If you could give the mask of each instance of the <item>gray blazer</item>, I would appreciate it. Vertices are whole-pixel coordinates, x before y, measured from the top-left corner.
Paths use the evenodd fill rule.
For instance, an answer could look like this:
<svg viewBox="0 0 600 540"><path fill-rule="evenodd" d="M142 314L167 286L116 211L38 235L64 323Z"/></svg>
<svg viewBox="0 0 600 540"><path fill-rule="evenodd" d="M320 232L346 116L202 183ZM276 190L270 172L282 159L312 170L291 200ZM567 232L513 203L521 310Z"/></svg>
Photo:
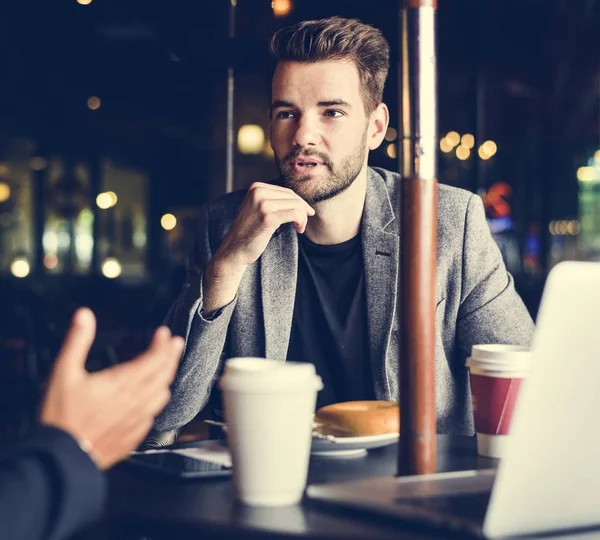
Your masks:
<svg viewBox="0 0 600 540"><path fill-rule="evenodd" d="M166 322L174 332L186 338L185 352L172 391L171 401L155 422L155 430L171 430L187 423L206 405L221 370L223 358L234 356L256 356L285 360L290 336L296 286L298 250L297 233L291 225L281 227L257 262L248 268L239 287L237 297L211 321L201 315L203 303L202 277L204 269L232 223L245 194L241 191L227 195L204 207L201 212L198 236L191 258L187 277L183 289L167 315ZM438 191L438 225L436 335L436 407L439 433L470 434L474 432L465 358L474 343L530 344L533 330L532 320L514 288L513 279L507 271L485 220L483 206L479 197L460 189L440 185ZM375 395L379 399L398 400L398 345L396 320L397 296L396 289L399 246L398 221L395 216L398 174L381 169L369 168L366 199L362 225L362 239L370 353L369 359L373 375Z"/></svg>

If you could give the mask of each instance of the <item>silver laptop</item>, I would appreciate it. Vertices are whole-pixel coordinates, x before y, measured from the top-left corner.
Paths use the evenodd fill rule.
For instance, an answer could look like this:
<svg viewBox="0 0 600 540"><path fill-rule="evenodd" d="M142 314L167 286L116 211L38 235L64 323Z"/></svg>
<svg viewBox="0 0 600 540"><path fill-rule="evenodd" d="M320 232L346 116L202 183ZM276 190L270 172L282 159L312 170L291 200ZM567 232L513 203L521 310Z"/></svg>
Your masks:
<svg viewBox="0 0 600 540"><path fill-rule="evenodd" d="M600 527L600 263L565 262L558 265L549 273L538 316L533 344L534 366L521 391L511 426L511 437L497 471L472 471L405 477L380 477L344 484L312 485L306 490L309 498L425 524L493 538ZM600 530L591 535L600 538Z"/></svg>

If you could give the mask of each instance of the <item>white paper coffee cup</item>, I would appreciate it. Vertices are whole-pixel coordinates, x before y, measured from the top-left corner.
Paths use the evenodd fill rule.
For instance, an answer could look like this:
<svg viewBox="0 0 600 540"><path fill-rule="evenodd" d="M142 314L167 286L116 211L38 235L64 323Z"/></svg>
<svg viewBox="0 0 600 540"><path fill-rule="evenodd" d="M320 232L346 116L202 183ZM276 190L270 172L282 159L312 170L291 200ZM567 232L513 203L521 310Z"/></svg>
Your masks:
<svg viewBox="0 0 600 540"><path fill-rule="evenodd" d="M522 381L528 374L531 368L532 355L529 349L516 345L475 345L466 363L470 373L471 392L478 449L480 455L497 458L501 458L510 435L510 423Z"/></svg>
<svg viewBox="0 0 600 540"><path fill-rule="evenodd" d="M311 363L282 362L260 358L232 358L226 362L224 373L219 383L223 396L225 418L233 466L233 480L237 498L246 504L261 506L283 506L296 504L301 500L306 484L312 437L312 429L317 393L322 387L322 382Z"/></svg>

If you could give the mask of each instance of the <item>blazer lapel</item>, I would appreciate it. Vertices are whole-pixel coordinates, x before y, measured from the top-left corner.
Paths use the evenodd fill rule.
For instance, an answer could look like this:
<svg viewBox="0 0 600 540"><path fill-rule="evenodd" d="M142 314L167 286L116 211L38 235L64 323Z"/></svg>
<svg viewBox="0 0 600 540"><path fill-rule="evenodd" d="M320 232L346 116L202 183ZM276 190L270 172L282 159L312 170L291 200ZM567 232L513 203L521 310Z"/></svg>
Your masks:
<svg viewBox="0 0 600 540"><path fill-rule="evenodd" d="M289 223L280 227L279 232L274 235L260 258L260 272L263 312L265 332L265 354L267 358L281 360L286 359L291 329L296 290L298 255L298 243L295 229Z"/></svg>
<svg viewBox="0 0 600 540"><path fill-rule="evenodd" d="M370 358L376 397L380 399L390 399L395 383L388 380L387 373L395 372L392 366L386 366L386 356L391 337L398 298L397 287L399 252L399 230L394 213L394 201L397 194L389 195L383 179L372 169L368 169L368 181L362 227L362 241L365 287L368 321L368 332L370 344ZM397 365L397 359L393 358L395 365Z"/></svg>

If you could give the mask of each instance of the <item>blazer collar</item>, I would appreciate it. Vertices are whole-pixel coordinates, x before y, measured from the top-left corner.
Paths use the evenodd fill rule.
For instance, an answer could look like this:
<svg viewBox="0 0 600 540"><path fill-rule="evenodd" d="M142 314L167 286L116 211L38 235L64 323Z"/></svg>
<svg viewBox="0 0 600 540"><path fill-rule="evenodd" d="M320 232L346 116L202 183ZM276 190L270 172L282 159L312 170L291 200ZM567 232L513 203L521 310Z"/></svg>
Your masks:
<svg viewBox="0 0 600 540"><path fill-rule="evenodd" d="M374 170L369 168L362 231L363 263L364 269L370 357L375 392L377 399L389 399L393 395L397 384L395 373L397 366L397 358L388 358L388 353L398 301L397 283L400 242L399 229L394 210L397 197L397 186L393 183L394 191L390 193L382 176Z"/></svg>
<svg viewBox="0 0 600 540"><path fill-rule="evenodd" d="M272 238L260 259L260 273L262 296L262 303L265 333L265 356L270 359L285 360L287 353L290 337L296 291L298 256L298 243L296 230L290 223L280 227L278 231Z"/></svg>

